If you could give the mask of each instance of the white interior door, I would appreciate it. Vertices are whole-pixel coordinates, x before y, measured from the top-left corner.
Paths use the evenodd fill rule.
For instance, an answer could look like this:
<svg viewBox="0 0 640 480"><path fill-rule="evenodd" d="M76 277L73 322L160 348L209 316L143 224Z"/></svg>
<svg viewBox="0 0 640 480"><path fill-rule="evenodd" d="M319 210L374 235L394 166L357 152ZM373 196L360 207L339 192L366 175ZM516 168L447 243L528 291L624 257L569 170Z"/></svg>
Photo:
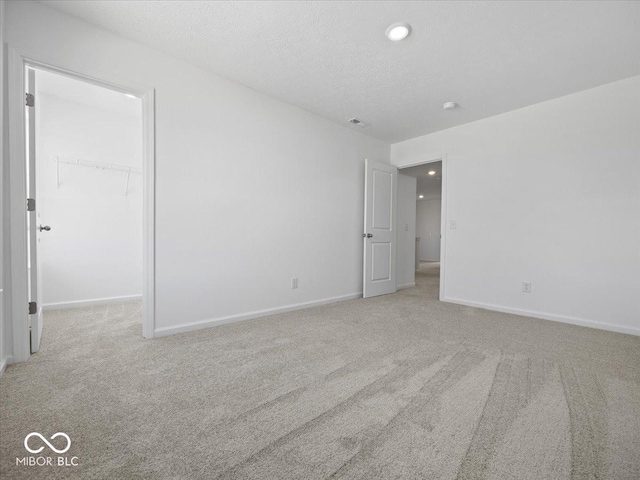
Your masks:
<svg viewBox="0 0 640 480"><path fill-rule="evenodd" d="M29 306L31 354L39 351L40 342L42 331L42 315L39 282L38 244L40 231L37 212L36 163L36 111L35 102L36 82L34 70L28 68L27 73L28 80L27 85L27 92L28 96L26 110L27 126L26 131L28 164L27 169L27 189L30 206L27 211L28 219L28 262Z"/></svg>
<svg viewBox="0 0 640 480"><path fill-rule="evenodd" d="M390 165L367 160L365 162L365 197L364 220L364 267L363 294L364 298L396 292L396 212L397 168Z"/></svg>

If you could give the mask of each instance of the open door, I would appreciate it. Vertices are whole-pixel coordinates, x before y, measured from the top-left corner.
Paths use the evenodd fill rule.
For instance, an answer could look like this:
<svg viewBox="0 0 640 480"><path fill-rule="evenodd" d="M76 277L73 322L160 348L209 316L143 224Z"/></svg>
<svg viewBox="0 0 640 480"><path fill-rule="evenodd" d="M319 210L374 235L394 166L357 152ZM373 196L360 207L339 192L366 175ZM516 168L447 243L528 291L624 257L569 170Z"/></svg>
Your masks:
<svg viewBox="0 0 640 480"><path fill-rule="evenodd" d="M35 73L34 69L27 69L27 75L28 83L27 87L26 114L27 123L26 127L27 155L27 190L28 198L27 202L28 228L28 285L31 353L39 351L40 342L42 331L42 317L39 281L38 245L40 231L49 229L49 227L40 227L37 210L36 187L36 113L35 100L36 84Z"/></svg>
<svg viewBox="0 0 640 480"><path fill-rule="evenodd" d="M366 298L396 292L396 208L397 168L390 165L367 160L365 162L365 198L363 239L364 243L364 264L363 297Z"/></svg>

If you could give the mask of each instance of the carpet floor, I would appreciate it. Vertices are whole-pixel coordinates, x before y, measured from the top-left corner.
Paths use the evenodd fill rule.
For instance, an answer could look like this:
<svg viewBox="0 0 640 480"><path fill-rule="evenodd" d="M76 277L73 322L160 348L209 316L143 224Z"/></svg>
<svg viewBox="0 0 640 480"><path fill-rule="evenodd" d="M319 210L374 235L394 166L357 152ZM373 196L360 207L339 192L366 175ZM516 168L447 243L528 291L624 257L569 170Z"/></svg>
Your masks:
<svg viewBox="0 0 640 480"><path fill-rule="evenodd" d="M47 312L41 351L26 363L9 367L0 382L0 478L5 479L71 478L94 479L369 479L640 479L640 338L632 336L438 302L438 265L428 263L418 274L416 287L381 297L349 301L150 341L141 339L141 305L135 302ZM28 455L23 445L26 434L36 431L48 439L56 432L68 433L72 443L64 458L77 457L78 466L16 466L16 459ZM30 439L31 448L46 447L38 456L57 456L37 437ZM66 444L60 436L49 441L60 450Z"/></svg>

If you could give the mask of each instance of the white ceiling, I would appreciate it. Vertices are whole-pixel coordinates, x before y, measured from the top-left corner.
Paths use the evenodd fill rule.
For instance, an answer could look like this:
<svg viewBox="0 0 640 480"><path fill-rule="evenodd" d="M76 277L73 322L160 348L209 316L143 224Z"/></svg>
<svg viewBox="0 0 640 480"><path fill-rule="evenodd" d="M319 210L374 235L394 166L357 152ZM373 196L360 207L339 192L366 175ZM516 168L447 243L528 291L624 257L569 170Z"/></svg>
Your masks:
<svg viewBox="0 0 640 480"><path fill-rule="evenodd" d="M399 173L404 175L416 177L417 179L417 196L423 195L425 200L436 198L440 198L442 194L442 162L440 161L399 170ZM435 175L429 175L428 171L435 171Z"/></svg>
<svg viewBox="0 0 640 480"><path fill-rule="evenodd" d="M141 117L142 111L142 107L141 100L137 98L129 98L125 94L68 77L63 75L57 74L42 70L36 70L36 89L39 94L46 94L67 100L97 108L125 115L137 117Z"/></svg>
<svg viewBox="0 0 640 480"><path fill-rule="evenodd" d="M348 1L314 2L113 1L57 0L44 3L121 35L183 59L309 111L343 124L353 116L371 125L359 130L389 142L396 142L640 74L640 2L591 2L555 1L474 2ZM403 42L391 42L383 35L388 25L400 21L412 24L412 34ZM461 108L446 113L440 106L449 99L458 102Z"/></svg>

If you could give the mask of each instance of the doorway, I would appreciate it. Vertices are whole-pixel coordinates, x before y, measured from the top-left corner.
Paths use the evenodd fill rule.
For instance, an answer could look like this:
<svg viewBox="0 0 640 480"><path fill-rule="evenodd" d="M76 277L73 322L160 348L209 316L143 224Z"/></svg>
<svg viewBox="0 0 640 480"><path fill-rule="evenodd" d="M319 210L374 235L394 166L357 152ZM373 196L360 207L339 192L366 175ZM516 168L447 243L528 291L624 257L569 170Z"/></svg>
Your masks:
<svg viewBox="0 0 640 480"><path fill-rule="evenodd" d="M142 300L141 328L144 338L154 337L155 293L155 183L154 92L153 88L112 78L106 74L72 66L56 65L56 61L36 57L9 46L9 92L10 174L11 286L14 363L28 360L31 353L38 350L43 328L43 312L53 309L113 301ZM28 214L23 213L26 199Z"/></svg>
<svg viewBox="0 0 640 480"><path fill-rule="evenodd" d="M398 184L398 235L397 242L398 288L419 287L426 295L441 300L444 296L444 220L445 204L444 193L445 159L441 158L416 165L399 169Z"/></svg>
<svg viewBox="0 0 640 480"><path fill-rule="evenodd" d="M35 167L28 165L29 197L35 199L35 215L29 211L29 238L36 246L29 248L30 298L37 306L37 313L31 316L31 353L38 351L43 324L50 321L46 312L105 304L105 303L142 302L142 106L139 98L52 72L38 69L28 69L29 89L37 100L27 111L30 126L33 113L36 128L28 128L28 157L32 159L31 150L35 145Z"/></svg>

